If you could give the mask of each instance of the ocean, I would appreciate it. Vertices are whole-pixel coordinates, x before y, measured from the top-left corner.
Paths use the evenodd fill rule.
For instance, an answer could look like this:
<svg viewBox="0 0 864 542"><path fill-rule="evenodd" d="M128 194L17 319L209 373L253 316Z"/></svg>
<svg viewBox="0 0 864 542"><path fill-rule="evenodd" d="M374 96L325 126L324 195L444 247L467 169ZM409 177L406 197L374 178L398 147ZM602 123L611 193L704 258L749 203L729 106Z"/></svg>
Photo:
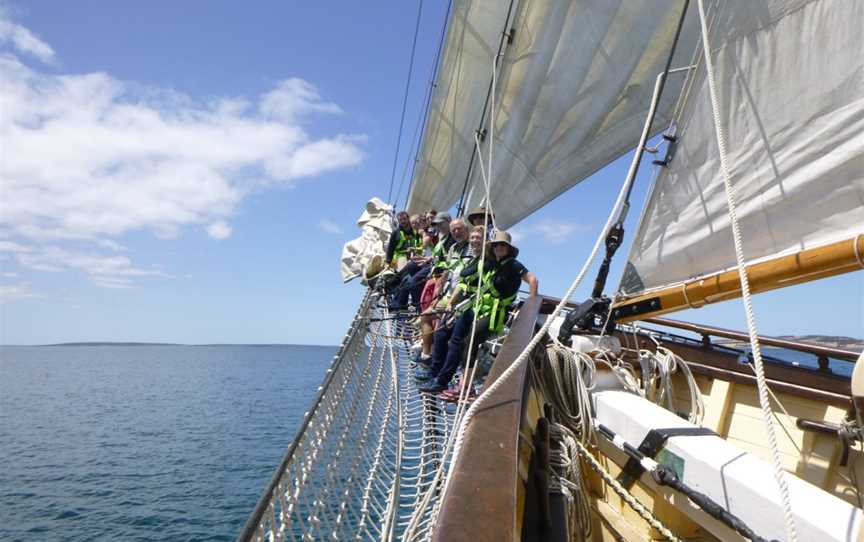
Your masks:
<svg viewBox="0 0 864 542"><path fill-rule="evenodd" d="M234 540L288 447L336 351L335 347L291 346L110 346L0 347L0 540L189 540Z"/></svg>
<svg viewBox="0 0 864 542"><path fill-rule="evenodd" d="M301 346L62 346L54 347L0 347L0 540L87 540L180 541L234 540L280 461L315 394L337 348ZM766 355L814 367L815 357L766 347ZM850 363L834 362L831 367L840 374L852 372Z"/></svg>

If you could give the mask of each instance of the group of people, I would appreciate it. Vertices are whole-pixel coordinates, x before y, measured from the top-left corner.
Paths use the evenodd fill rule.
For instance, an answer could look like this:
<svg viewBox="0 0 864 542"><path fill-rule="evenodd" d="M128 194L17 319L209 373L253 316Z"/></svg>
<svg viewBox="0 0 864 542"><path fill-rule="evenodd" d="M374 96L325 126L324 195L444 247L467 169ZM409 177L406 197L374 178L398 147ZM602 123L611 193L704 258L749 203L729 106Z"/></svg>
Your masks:
<svg viewBox="0 0 864 542"><path fill-rule="evenodd" d="M386 248L386 259L396 276L391 282L391 310L406 310L416 306L420 314L421 346L414 359L422 369L415 374L421 392L442 394L443 399L454 400L460 395L458 389L448 390L451 380L469 352L464 352L474 329L474 354L477 345L502 330L510 306L515 301L521 282L527 283L530 295L537 295L538 281L517 258L519 251L508 232L491 229L492 219L485 209L477 208L468 213L465 219L452 217L447 213L431 212L410 216L405 211L397 214L398 227L392 233Z"/></svg>

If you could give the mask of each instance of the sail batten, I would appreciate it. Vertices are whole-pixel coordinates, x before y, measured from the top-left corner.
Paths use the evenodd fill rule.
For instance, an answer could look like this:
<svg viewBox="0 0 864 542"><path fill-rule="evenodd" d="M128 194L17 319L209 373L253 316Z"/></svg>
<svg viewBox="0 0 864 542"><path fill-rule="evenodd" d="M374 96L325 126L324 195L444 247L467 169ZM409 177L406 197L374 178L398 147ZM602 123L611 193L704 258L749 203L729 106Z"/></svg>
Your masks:
<svg viewBox="0 0 864 542"><path fill-rule="evenodd" d="M727 137L730 172L737 201L747 266L811 251L859 235L864 219L864 92L864 4L850 0L804 0L786 3L737 0L723 4L716 14L712 42L723 127ZM738 268L736 264L705 75L703 66L696 74L690 94L678 120L678 142L673 161L657 177L632 246L620 290L629 297L639 297L648 292L676 288Z"/></svg>
<svg viewBox="0 0 864 542"><path fill-rule="evenodd" d="M484 141L476 159L488 160L490 143L493 151L491 204L499 226L507 228L634 147L651 100L655 78L663 70L684 4L678 0L597 2L585 0L523 0L517 4L511 25L506 24L504 13L486 15L497 16L498 32L512 25L515 41L507 46L501 63L494 96L495 110L488 113L494 123L494 137ZM469 176L465 207L479 204L486 197L481 168L476 164L469 170L475 135L485 103L477 100L488 91L492 65L492 54L483 60L481 43L491 44L491 34L475 43L460 38L463 28L489 29L490 21L478 22L473 2L460 2L448 33L448 47L461 47L459 55L471 65L446 61L458 55L447 48L414 179L408 205L411 212L431 207L442 209L456 203ZM682 54L676 56L673 66L685 65L699 37L694 17L687 15L680 39ZM667 123L683 80L672 79L659 105L656 127ZM472 114L466 109L471 102L477 106Z"/></svg>

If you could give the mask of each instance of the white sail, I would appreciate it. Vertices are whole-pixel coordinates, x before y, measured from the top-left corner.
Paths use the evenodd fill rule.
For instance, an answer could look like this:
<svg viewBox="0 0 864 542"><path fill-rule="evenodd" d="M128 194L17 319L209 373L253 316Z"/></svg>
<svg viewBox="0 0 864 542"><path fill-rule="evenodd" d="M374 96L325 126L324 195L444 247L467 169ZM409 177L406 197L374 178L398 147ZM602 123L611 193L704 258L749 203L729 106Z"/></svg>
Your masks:
<svg viewBox="0 0 864 542"><path fill-rule="evenodd" d="M664 68L684 3L679 1L632 1L528 0L518 3L511 26L515 29L513 43L507 46L496 86L493 147L492 205L499 227L509 227L636 145L648 109L656 77ZM409 203L412 211L428 206L444 208L455 203L463 191L478 122L466 125L458 134L445 137L447 127L461 126L437 101L451 100L449 95L436 97ZM443 69L438 78L460 88L477 88L483 100L490 84L493 49L484 56L477 50L471 70L455 75ZM686 64L699 35L694 11L688 15L682 33L674 66ZM666 123L682 78L671 77L659 106L656 127ZM478 205L485 196L481 169L475 156L470 178L468 206ZM483 143L482 158L487 162L489 138ZM504 28L503 16L498 21L498 36Z"/></svg>
<svg viewBox="0 0 864 542"><path fill-rule="evenodd" d="M713 13L711 39L723 126L726 134L729 161L747 262L752 263L851 238L864 232L864 2L856 0L820 0L785 2L766 0L732 0ZM700 66L679 122L679 141L670 167L659 172L631 250L621 287L625 293L634 294L734 268L736 264L705 73Z"/></svg>
<svg viewBox="0 0 864 542"><path fill-rule="evenodd" d="M492 59L497 53L507 22L509 1L487 2L464 0L454 0L434 91L423 136L423 145L416 165L407 207L410 213L424 212L430 209L446 210L454 204L459 197L466 178L474 144L474 134L480 123L490 84Z"/></svg>

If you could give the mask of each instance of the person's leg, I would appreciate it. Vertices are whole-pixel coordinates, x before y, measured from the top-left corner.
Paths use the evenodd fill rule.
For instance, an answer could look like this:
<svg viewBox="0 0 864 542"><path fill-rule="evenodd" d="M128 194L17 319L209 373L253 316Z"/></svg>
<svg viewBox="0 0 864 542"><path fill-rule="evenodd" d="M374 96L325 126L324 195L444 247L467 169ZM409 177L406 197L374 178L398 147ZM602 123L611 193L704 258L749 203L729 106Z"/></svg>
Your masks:
<svg viewBox="0 0 864 542"><path fill-rule="evenodd" d="M432 354L432 363L429 372L436 375L443 367L448 354L450 336L453 330L453 326L440 325L433 335Z"/></svg>
<svg viewBox="0 0 864 542"><path fill-rule="evenodd" d="M438 373L437 378L437 383L441 386L446 387L452 378L460 364L461 352L463 341L470 335L474 317L473 311L468 309L457 319L447 345L447 353L444 364Z"/></svg>
<svg viewBox="0 0 864 542"><path fill-rule="evenodd" d="M422 315L420 324L421 332L421 343L422 347L421 354L422 358L428 358L431 356L433 340L435 329L434 325L436 320L435 315Z"/></svg>
<svg viewBox="0 0 864 542"><path fill-rule="evenodd" d="M419 307L421 302L422 292L429 276L432 268L431 264L422 267L412 276L409 288L409 294L414 304Z"/></svg>
<svg viewBox="0 0 864 542"><path fill-rule="evenodd" d="M407 306L412 286L412 277L420 270L420 266L415 261L410 261L399 273L400 281L394 296L394 303L396 307L403 308Z"/></svg>
<svg viewBox="0 0 864 542"><path fill-rule="evenodd" d="M489 328L489 322L490 320L488 316L485 316L479 320L478 320L474 337L473 346L470 353L467 351L468 345L467 339L464 344L465 348L465 356L470 356L470 359L468 360L469 366L473 366L476 359L479 347L490 335Z"/></svg>

